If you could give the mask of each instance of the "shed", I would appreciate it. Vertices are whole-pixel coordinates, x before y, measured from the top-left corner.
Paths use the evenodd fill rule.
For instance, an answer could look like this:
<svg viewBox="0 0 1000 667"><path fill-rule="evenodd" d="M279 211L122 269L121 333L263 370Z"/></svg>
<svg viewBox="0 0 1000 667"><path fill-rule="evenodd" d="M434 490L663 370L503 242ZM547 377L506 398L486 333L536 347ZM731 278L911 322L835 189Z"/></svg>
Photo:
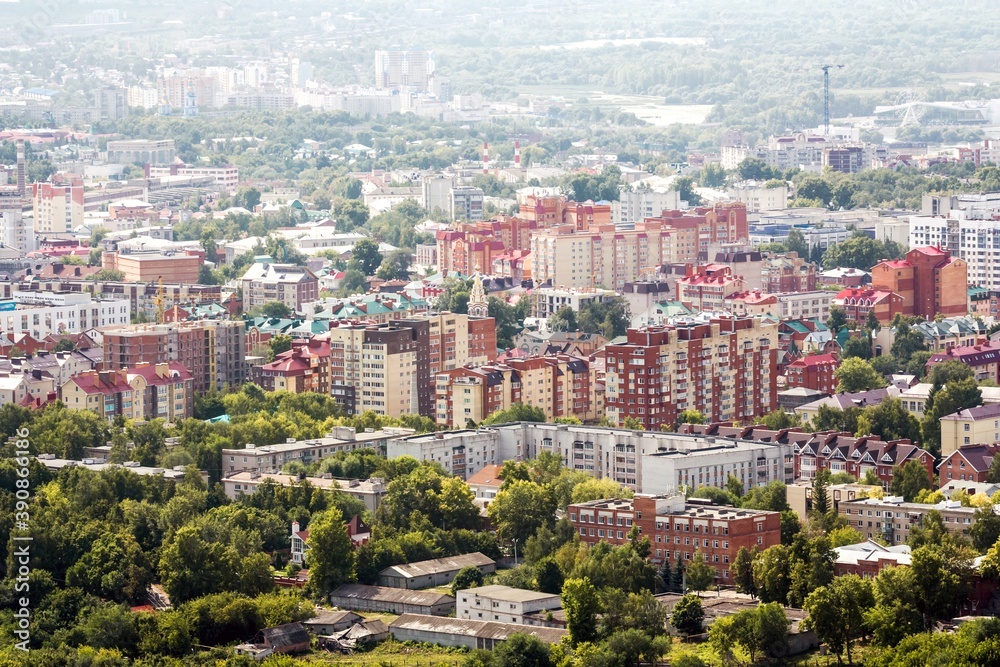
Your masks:
<svg viewBox="0 0 1000 667"><path fill-rule="evenodd" d="M262 639L259 644L272 649L274 653L296 653L306 651L310 648L311 637L303 624L299 622L295 622L261 630L260 635Z"/></svg>
<svg viewBox="0 0 1000 667"><path fill-rule="evenodd" d="M495 562L480 552L473 553L392 566L381 571L378 580L380 586L408 589L419 589L450 584L461 569L471 566L476 568L485 575L495 572L496 568Z"/></svg>
<svg viewBox="0 0 1000 667"><path fill-rule="evenodd" d="M404 589L356 584L347 584L339 587L331 593L330 603L340 608L363 612L382 612L398 614L409 613L446 616L455 611L455 598L448 595L430 592L414 591Z"/></svg>
<svg viewBox="0 0 1000 667"><path fill-rule="evenodd" d="M348 629L364 619L354 612L347 611L319 610L317 616L301 622L310 633L317 635L332 635L338 632Z"/></svg>
<svg viewBox="0 0 1000 667"><path fill-rule="evenodd" d="M514 634L518 633L531 635L548 644L557 644L568 634L566 630L554 628L540 627L490 621L482 621L411 614L404 614L390 623L389 630L396 641L413 641L438 644L444 646L491 650Z"/></svg>

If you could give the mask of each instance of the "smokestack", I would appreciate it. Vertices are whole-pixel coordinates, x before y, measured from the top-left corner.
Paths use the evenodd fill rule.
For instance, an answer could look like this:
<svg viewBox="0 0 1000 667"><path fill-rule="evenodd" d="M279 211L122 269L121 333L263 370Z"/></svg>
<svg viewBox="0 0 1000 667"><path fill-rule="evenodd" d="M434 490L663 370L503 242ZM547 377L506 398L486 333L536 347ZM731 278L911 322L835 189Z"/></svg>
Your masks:
<svg viewBox="0 0 1000 667"><path fill-rule="evenodd" d="M516 168L520 167L521 161L520 148L519 141L515 141L514 146L514 164Z"/></svg>
<svg viewBox="0 0 1000 667"><path fill-rule="evenodd" d="M488 142L484 142L483 157L483 173L488 175L489 155Z"/></svg>
<svg viewBox="0 0 1000 667"><path fill-rule="evenodd" d="M16 143L17 161L17 185L19 193L23 197L25 193L26 184L25 183L25 147L23 139L19 139Z"/></svg>

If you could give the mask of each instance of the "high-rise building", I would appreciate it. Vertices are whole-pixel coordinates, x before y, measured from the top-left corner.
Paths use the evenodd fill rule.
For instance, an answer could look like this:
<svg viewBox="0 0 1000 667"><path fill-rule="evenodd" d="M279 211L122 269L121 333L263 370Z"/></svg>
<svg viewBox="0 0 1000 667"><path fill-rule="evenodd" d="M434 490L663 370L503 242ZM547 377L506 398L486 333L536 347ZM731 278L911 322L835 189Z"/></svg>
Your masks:
<svg viewBox="0 0 1000 667"><path fill-rule="evenodd" d="M147 324L114 327L104 330L104 365L109 370L130 368L142 363L156 364L165 361L178 361L192 373L195 391L221 390L246 383L246 339L244 322L228 320L200 320L153 325Z"/></svg>
<svg viewBox="0 0 1000 667"><path fill-rule="evenodd" d="M170 139L156 140L134 139L136 140L119 140L109 141L107 145L107 159L109 163L120 164L136 164L143 165L148 164L155 165L172 163L176 156L176 150L174 140Z"/></svg>
<svg viewBox="0 0 1000 667"><path fill-rule="evenodd" d="M385 325L346 325L333 327L330 331L330 372L331 392L335 399L344 406L348 414L359 414L369 410L379 414L397 417L406 414L433 415L433 395L428 389L430 384L429 365L429 328L427 324L413 321L402 327L394 323Z"/></svg>
<svg viewBox="0 0 1000 667"><path fill-rule="evenodd" d="M291 87L295 89L305 89L309 81L313 79L313 66L310 62L302 60L297 57L292 57L289 62L289 77Z"/></svg>
<svg viewBox="0 0 1000 667"><path fill-rule="evenodd" d="M450 188L450 208L452 220L460 221L478 221L483 220L484 193L482 189L470 186L458 186Z"/></svg>
<svg viewBox="0 0 1000 667"><path fill-rule="evenodd" d="M26 202L25 165L25 146L23 141L18 141L16 147L17 161L15 183L8 185L0 185L0 246L15 249L22 253L28 253L35 249L34 230L30 220L26 220L23 216L23 208Z"/></svg>
<svg viewBox="0 0 1000 667"><path fill-rule="evenodd" d="M953 257L949 251L935 246L913 247L903 260L884 260L872 268L872 288L898 293L902 300L902 314L919 316L932 321L938 315L948 317L968 314L968 266L965 260Z"/></svg>
<svg viewBox="0 0 1000 667"><path fill-rule="evenodd" d="M658 430L663 426L673 427L684 410L698 410L711 421L747 421L777 409L777 374L778 328L759 319L720 317L707 322L678 323L670 326L628 329L626 342L608 345L605 349L605 414L612 424L623 424L627 418L638 423L648 430Z"/></svg>
<svg viewBox="0 0 1000 667"><path fill-rule="evenodd" d="M32 185L34 218L34 230L35 234L56 233L68 233L83 225L85 202L83 181L75 181L67 184L59 185L48 183L36 183Z"/></svg>
<svg viewBox="0 0 1000 667"><path fill-rule="evenodd" d="M406 87L411 87L424 91L429 90L429 85L434 72L434 52L423 50L376 50L375 55L375 87L379 89Z"/></svg>
<svg viewBox="0 0 1000 667"><path fill-rule="evenodd" d="M665 210L679 210L682 206L679 192L675 190L660 192L647 188L638 188L628 185L621 185L619 200L612 203L612 220L616 225L629 226L641 222L645 219L658 216Z"/></svg>

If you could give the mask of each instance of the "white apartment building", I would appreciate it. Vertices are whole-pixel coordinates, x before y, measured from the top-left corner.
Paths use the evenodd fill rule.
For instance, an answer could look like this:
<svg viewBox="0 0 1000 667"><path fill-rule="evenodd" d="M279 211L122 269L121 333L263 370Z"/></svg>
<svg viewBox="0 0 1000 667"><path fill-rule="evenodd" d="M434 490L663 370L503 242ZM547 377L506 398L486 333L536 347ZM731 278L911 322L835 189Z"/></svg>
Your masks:
<svg viewBox="0 0 1000 667"><path fill-rule="evenodd" d="M39 340L51 334L60 334L85 331L92 328L128 324L131 320L131 308L129 299L95 300L87 293L67 293L19 291L13 293L11 300L0 303L0 330L9 333L26 333Z"/></svg>
<svg viewBox="0 0 1000 667"><path fill-rule="evenodd" d="M601 289L594 289L590 290L578 289L538 288L531 294L532 302L531 317L538 318L546 318L564 307L569 307L577 313L584 307L594 303L601 303L617 296L615 290Z"/></svg>
<svg viewBox="0 0 1000 667"><path fill-rule="evenodd" d="M679 210L683 207L679 192L675 190L661 191L629 185L621 185L620 190L620 200L612 202L612 220L616 225L629 226L642 221L646 218L660 216L664 210Z"/></svg>
<svg viewBox="0 0 1000 667"><path fill-rule="evenodd" d="M794 480L793 445L742 441L733 439L651 431L635 431L619 428L533 423L517 423L470 430L442 432L390 440L385 448L389 459L407 454L419 460L439 462L448 473L467 479L487 465L499 465L508 460L531 460L544 450L558 454L566 467L601 478L611 479L640 493L659 494L675 492L685 486L693 488L708 486L724 487L730 473L742 481L746 490L775 481L790 483Z"/></svg>
<svg viewBox="0 0 1000 667"><path fill-rule="evenodd" d="M744 183L728 190L727 195L734 201L738 201L746 204L748 213L755 213L779 210L785 209L788 205L788 187L784 186L765 188L762 184L750 183Z"/></svg>
<svg viewBox="0 0 1000 667"><path fill-rule="evenodd" d="M969 284L992 290L1000 289L1000 226L993 218L993 208L950 210L949 217L925 216L910 216L909 247L935 246L949 250L954 257L959 257L967 262Z"/></svg>
<svg viewBox="0 0 1000 667"><path fill-rule="evenodd" d="M308 464L339 452L346 452L368 448L383 451L391 440L414 434L414 430L405 428L389 428L363 433L355 433L352 427L338 427L325 437L300 441L290 438L287 442L264 446L249 444L243 449L222 449L222 472L230 477L240 472L248 472L262 474L277 474L285 464L296 461Z"/></svg>
<svg viewBox="0 0 1000 667"><path fill-rule="evenodd" d="M368 510L374 512L388 489L384 480L376 478L367 480L345 479L333 479L329 476L321 477L308 477L303 480L296 475L287 475L244 471L230 475L221 479L226 496L232 500L237 500L242 496L251 495L257 491L260 485L269 482L281 487L290 487L305 481L315 488L326 491L338 491L362 501Z"/></svg>
<svg viewBox="0 0 1000 667"><path fill-rule="evenodd" d="M562 605L559 594L551 594L499 585L490 585L471 589L459 590L456 597L456 618L519 624L525 624L524 615L539 612L560 609Z"/></svg>
<svg viewBox="0 0 1000 667"><path fill-rule="evenodd" d="M780 293L775 295L777 302L776 306L777 312L771 313L782 319L793 319L797 320L817 317L825 321L829 316L832 301L837 292L819 290L796 293Z"/></svg>

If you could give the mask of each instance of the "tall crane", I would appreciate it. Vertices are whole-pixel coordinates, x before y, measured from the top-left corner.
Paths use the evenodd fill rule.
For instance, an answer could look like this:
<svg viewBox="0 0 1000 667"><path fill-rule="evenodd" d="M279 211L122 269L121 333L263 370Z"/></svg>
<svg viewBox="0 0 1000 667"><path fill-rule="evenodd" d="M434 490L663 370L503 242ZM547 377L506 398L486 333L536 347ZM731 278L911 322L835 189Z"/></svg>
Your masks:
<svg viewBox="0 0 1000 667"><path fill-rule="evenodd" d="M829 93L829 71L833 68L843 68L844 64L825 64L820 67L824 72L824 126L826 135L830 135L830 116Z"/></svg>

